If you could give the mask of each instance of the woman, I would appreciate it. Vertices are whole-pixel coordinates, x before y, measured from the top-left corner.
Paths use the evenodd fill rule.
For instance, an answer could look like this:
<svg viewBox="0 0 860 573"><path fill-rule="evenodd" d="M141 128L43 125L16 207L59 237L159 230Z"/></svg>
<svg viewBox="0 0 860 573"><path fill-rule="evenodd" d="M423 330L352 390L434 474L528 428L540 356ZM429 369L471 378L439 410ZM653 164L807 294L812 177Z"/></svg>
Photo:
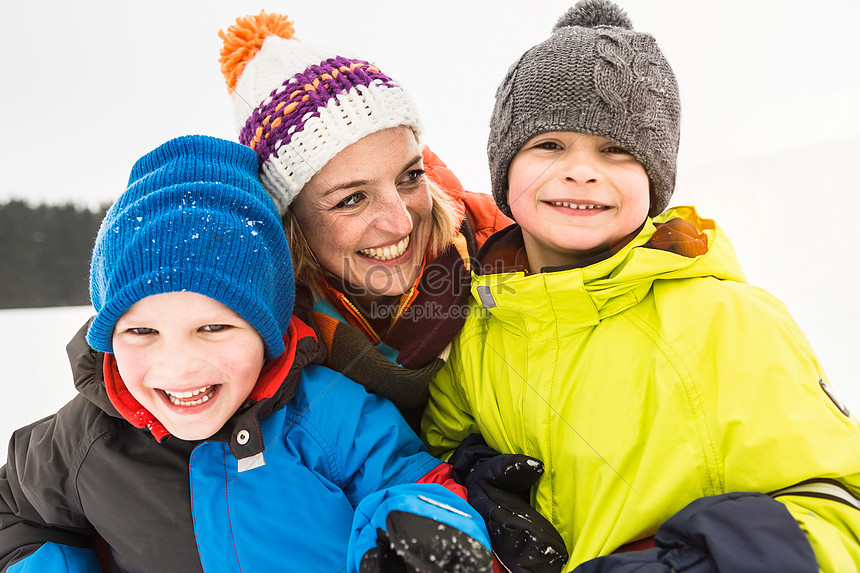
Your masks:
<svg viewBox="0 0 860 573"><path fill-rule="evenodd" d="M450 170L420 142L421 124L413 103L397 83L367 61L344 57L293 39L294 26L284 15L262 13L237 19L236 24L219 33L224 42L220 62L233 100L241 142L253 148L260 159L261 179L281 212L289 238L298 282L308 287L314 296L314 319L329 349L327 365L393 401L416 430L427 395L427 384L444 362L449 344L464 324L469 286L469 259L491 233L512 223L497 208L489 195L466 192Z"/></svg>
<svg viewBox="0 0 860 573"><path fill-rule="evenodd" d="M451 343L465 322L470 286L470 258L492 233L511 224L488 195L466 192L451 171L420 142L421 124L413 103L397 83L367 61L343 57L293 39L293 25L282 15L264 13L240 19L221 36L225 43L221 52L222 71L233 96L240 141L255 150L259 158L261 179L282 214L290 245L296 279L313 293L313 319L328 349L327 365L395 403L414 430L418 431L430 380L443 365ZM542 473L542 464L525 455L501 455L472 441L453 464L456 477L468 488L468 499L488 524L494 553L509 570L556 571L554 563L567 561L562 540L547 520L535 512L522 497Z"/></svg>

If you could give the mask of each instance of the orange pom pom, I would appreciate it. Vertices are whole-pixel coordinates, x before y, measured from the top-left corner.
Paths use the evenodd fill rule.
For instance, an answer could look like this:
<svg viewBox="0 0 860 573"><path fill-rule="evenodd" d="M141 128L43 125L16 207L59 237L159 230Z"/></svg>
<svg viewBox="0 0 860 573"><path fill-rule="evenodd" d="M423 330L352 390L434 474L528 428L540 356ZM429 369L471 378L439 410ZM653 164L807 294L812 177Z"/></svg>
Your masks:
<svg viewBox="0 0 860 573"><path fill-rule="evenodd" d="M220 53L219 63L228 88L228 92L232 93L247 63L258 53L267 37L276 36L286 39L292 39L294 35L293 21L289 20L286 15L278 14L267 14L264 9L257 15L241 17L236 19L236 24L229 27L227 31L219 30L218 34L224 43Z"/></svg>

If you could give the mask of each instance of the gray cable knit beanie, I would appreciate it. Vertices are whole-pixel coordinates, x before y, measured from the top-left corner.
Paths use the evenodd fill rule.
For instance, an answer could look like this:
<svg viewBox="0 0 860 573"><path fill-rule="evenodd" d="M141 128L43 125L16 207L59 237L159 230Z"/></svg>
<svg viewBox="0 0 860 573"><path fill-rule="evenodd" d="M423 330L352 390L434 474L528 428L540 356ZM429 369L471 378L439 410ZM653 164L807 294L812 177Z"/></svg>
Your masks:
<svg viewBox="0 0 860 573"><path fill-rule="evenodd" d="M488 151L493 195L498 206L506 215L513 216L507 201L509 165L522 145L536 134L554 131L571 131L601 136L613 141L629 150L645 168L651 183L651 217L661 213L667 206L674 190L680 131L680 103L676 81L672 70L652 36L632 30L632 24L624 11L608 0L581 0L560 18L548 39L527 51L509 70L497 91L495 107L491 118Z"/></svg>

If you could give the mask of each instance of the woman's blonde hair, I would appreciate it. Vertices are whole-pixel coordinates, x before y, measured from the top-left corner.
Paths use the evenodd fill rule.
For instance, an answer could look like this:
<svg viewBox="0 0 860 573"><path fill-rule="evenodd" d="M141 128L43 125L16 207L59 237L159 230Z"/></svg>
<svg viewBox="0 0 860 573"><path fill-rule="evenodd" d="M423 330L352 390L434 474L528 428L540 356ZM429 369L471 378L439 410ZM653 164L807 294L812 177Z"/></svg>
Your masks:
<svg viewBox="0 0 860 573"><path fill-rule="evenodd" d="M324 271L318 262L290 206L283 216L283 222L290 249L293 265L293 271L296 282L307 286L316 294L320 294L316 285L318 279ZM431 258L435 257L451 244L456 234L459 230L460 214L452 199L434 182L428 178L427 183L432 203L432 225L430 238L429 253Z"/></svg>

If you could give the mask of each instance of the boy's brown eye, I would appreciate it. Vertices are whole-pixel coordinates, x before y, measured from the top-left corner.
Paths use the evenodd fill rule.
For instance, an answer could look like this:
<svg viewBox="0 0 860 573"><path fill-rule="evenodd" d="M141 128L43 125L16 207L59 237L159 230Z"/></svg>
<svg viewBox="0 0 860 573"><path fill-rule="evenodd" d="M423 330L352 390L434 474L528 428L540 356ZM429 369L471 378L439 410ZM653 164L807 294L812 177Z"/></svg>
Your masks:
<svg viewBox="0 0 860 573"><path fill-rule="evenodd" d="M129 332L136 335L144 335L151 334L156 332L154 329L142 327L137 327L139 328L134 328L128 329Z"/></svg>
<svg viewBox="0 0 860 573"><path fill-rule="evenodd" d="M604 149L604 152L616 154L624 154L631 155L630 151L622 147L618 146L611 146Z"/></svg>

